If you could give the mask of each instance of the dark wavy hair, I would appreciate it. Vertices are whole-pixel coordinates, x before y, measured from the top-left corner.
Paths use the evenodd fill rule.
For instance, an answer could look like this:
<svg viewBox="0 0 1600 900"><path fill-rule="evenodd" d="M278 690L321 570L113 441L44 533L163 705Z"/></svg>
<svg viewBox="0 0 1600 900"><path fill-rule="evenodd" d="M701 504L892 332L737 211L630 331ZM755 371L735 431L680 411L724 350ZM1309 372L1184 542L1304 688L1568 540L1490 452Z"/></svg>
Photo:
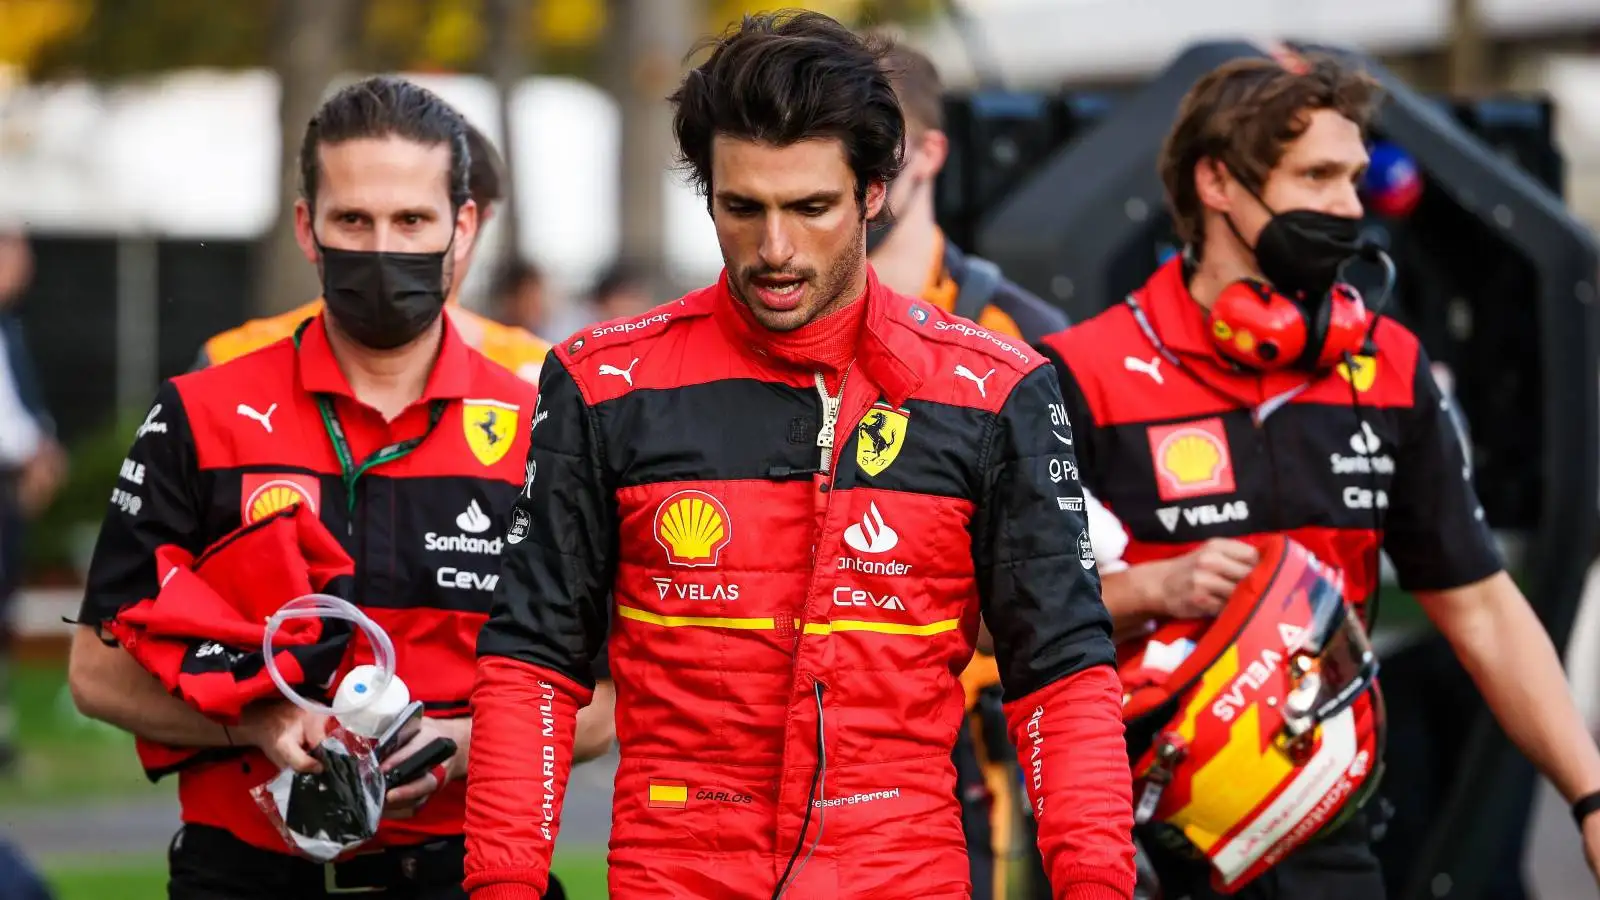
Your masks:
<svg viewBox="0 0 1600 900"><path fill-rule="evenodd" d="M870 183L892 180L902 167L905 123L895 92L882 64L889 47L879 39L862 37L828 16L812 12L788 10L747 16L721 36L704 41L694 52L712 51L707 59L689 72L670 100L675 109L674 126L681 164L698 190L710 200L713 138L718 135L782 146L817 138L838 138L854 174L857 204L862 205Z"/></svg>

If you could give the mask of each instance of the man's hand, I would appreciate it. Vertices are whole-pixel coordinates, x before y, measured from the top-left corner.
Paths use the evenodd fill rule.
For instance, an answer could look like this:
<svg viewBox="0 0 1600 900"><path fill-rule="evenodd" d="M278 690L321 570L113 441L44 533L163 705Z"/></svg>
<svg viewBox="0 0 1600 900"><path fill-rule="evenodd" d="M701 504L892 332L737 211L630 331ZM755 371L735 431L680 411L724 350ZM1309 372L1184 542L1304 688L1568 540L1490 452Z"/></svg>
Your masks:
<svg viewBox="0 0 1600 900"><path fill-rule="evenodd" d="M1240 581L1247 577L1259 560L1259 553L1253 546L1233 539L1213 538L1189 553L1169 561L1170 566L1162 579L1157 615L1181 619L1188 619L1213 616L1219 612Z"/></svg>
<svg viewBox="0 0 1600 900"><path fill-rule="evenodd" d="M328 717L305 710L287 701L273 701L254 705L245 710L239 725L230 730L235 741L258 747L275 765L291 768L301 773L320 772L323 766L307 752L321 743L328 732Z"/></svg>
<svg viewBox="0 0 1600 900"><path fill-rule="evenodd" d="M53 440L47 439L41 443L37 453L22 467L18 480L18 500L23 514L31 520L44 511L55 497L67 474L68 468L68 458L62 447Z"/></svg>
<svg viewBox="0 0 1600 900"><path fill-rule="evenodd" d="M436 769L408 783L389 790L385 798L384 817L399 819L412 817L444 783L465 776L471 736L471 718L443 719L424 718L415 735L382 762L382 771L387 772L437 738L444 737L455 741L457 752L442 765L444 779L439 779Z"/></svg>

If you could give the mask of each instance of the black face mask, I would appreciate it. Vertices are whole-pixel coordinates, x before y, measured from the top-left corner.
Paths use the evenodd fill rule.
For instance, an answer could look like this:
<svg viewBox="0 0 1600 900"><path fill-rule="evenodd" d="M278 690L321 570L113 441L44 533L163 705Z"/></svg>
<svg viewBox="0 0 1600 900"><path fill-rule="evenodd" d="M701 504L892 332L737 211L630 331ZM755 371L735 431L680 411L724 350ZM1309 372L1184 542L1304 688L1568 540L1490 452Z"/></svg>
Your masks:
<svg viewBox="0 0 1600 900"><path fill-rule="evenodd" d="M437 320L445 306L444 261L450 250L428 253L349 251L320 245L323 292L327 311L342 332L362 345L379 350L392 350L413 341Z"/></svg>
<svg viewBox="0 0 1600 900"><path fill-rule="evenodd" d="M1281 293L1290 296L1300 295L1307 301L1316 302L1332 288L1344 263L1361 254L1361 220L1310 210L1301 209L1274 214L1259 234L1254 249L1257 264L1266 280Z"/></svg>

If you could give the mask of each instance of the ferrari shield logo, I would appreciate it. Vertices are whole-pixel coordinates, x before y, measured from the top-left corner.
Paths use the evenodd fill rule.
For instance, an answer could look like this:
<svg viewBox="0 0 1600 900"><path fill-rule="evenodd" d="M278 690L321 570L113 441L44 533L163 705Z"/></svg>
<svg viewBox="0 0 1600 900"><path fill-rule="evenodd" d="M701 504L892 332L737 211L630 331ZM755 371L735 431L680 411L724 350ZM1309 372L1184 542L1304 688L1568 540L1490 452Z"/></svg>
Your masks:
<svg viewBox="0 0 1600 900"><path fill-rule="evenodd" d="M463 402L463 426L467 444L479 461L486 466L493 465L505 457L514 441L517 428L519 405L496 400L470 399Z"/></svg>
<svg viewBox="0 0 1600 900"><path fill-rule="evenodd" d="M908 414L903 410L898 410L879 402L870 409L858 427L856 460L859 468L869 477L881 474L895 461L903 445L908 423Z"/></svg>
<svg viewBox="0 0 1600 900"><path fill-rule="evenodd" d="M1365 393L1371 389L1375 381L1377 373L1375 361L1372 356L1356 355L1351 358L1354 363L1354 371L1345 363L1341 362L1336 366L1336 370L1341 377L1352 385L1358 393Z"/></svg>

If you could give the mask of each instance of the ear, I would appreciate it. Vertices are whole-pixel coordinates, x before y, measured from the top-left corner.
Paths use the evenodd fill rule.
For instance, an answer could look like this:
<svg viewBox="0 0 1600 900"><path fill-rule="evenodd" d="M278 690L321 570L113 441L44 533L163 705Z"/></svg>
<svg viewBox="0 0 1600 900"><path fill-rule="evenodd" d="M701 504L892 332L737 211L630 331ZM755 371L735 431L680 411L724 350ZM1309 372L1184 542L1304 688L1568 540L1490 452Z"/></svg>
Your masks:
<svg viewBox="0 0 1600 900"><path fill-rule="evenodd" d="M876 219L883 209L887 196L887 186L885 181L880 179L872 181L868 184L865 196L865 219L870 222Z"/></svg>
<svg viewBox="0 0 1600 900"><path fill-rule="evenodd" d="M1231 193L1229 189L1234 182L1232 175L1221 162L1211 158L1203 158L1195 164L1194 177L1197 197L1202 205L1210 210L1224 214L1231 213Z"/></svg>
<svg viewBox="0 0 1600 900"><path fill-rule="evenodd" d="M307 260L314 265L318 264L319 254L314 233L312 211L307 201L302 198L295 201L294 210L294 220L296 240Z"/></svg>
<svg viewBox="0 0 1600 900"><path fill-rule="evenodd" d="M931 129L924 133L920 145L920 156L926 169L923 174L930 179L936 178L948 158L949 148L949 140L946 134L939 130Z"/></svg>
<svg viewBox="0 0 1600 900"><path fill-rule="evenodd" d="M456 213L453 255L457 268L464 266L474 247L479 225L479 210L476 201L469 199Z"/></svg>

